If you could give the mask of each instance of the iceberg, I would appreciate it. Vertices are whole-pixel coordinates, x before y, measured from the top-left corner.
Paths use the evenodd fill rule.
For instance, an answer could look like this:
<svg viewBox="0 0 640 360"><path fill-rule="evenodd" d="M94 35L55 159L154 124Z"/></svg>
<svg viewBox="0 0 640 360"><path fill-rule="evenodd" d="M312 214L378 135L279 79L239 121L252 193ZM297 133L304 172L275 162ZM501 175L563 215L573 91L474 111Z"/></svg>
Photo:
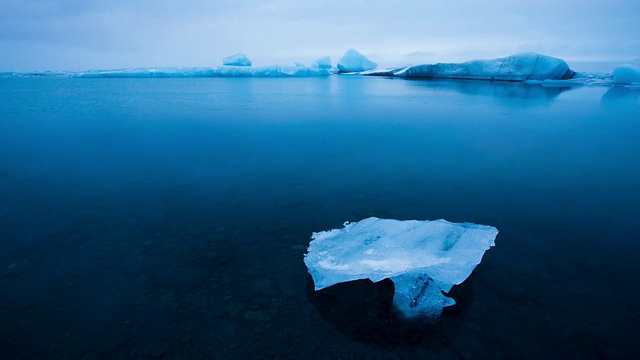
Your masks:
<svg viewBox="0 0 640 360"><path fill-rule="evenodd" d="M71 73L67 75L71 77L92 78L161 78L184 77L310 77L327 76L331 74L325 69L313 68L302 66L285 66L273 65L256 67L252 66L232 66L210 67L176 68L142 68L128 69L106 70L94 70L85 72Z"/></svg>
<svg viewBox="0 0 640 360"><path fill-rule="evenodd" d="M331 69L332 65L331 60L329 56L326 56L315 60L311 65L311 67L325 69Z"/></svg>
<svg viewBox="0 0 640 360"><path fill-rule="evenodd" d="M438 318L444 307L454 305L455 301L443 294L450 291L453 286L463 282L480 262L486 250L495 245L495 241L498 231L495 227L468 223L453 223L443 220L428 221L381 219L373 217L353 223L345 223L344 228L313 233L304 261L313 280L316 291L339 283L363 279L369 279L375 283L389 277L396 287L392 305L407 318Z"/></svg>
<svg viewBox="0 0 640 360"><path fill-rule="evenodd" d="M246 55L239 53L241 54L237 54L227 57L226 56L223 60L223 65L230 66L251 66L252 62L246 57Z"/></svg>
<svg viewBox="0 0 640 360"><path fill-rule="evenodd" d="M376 69L377 65L376 63L371 61L359 52L353 49L348 49L345 53L342 58L338 61L337 68L342 72L359 72Z"/></svg>
<svg viewBox="0 0 640 360"><path fill-rule="evenodd" d="M640 83L640 68L632 65L621 65L616 67L613 71L613 82L617 84L629 84Z"/></svg>
<svg viewBox="0 0 640 360"><path fill-rule="evenodd" d="M441 63L410 66L395 72L395 76L411 78L433 78L487 80L510 81L545 80L565 80L573 78L576 74L564 60L557 58L535 53L523 53L500 58L480 60L474 60L462 63Z"/></svg>

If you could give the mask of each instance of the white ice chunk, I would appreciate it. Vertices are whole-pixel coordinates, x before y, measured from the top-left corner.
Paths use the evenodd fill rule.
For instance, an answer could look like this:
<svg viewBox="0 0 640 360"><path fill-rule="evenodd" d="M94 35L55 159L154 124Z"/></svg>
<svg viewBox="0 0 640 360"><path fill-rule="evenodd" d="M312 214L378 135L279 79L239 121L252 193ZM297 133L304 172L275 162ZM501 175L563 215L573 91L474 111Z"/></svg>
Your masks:
<svg viewBox="0 0 640 360"><path fill-rule="evenodd" d="M620 65L615 68L613 72L613 82L620 84L627 84L640 83L640 68L632 65Z"/></svg>
<svg viewBox="0 0 640 360"><path fill-rule="evenodd" d="M462 63L441 63L410 66L395 73L396 76L406 77L460 79L490 80L513 81L540 80L560 80L571 79L575 74L564 60L535 53L524 53L501 58L481 60L475 60Z"/></svg>
<svg viewBox="0 0 640 360"><path fill-rule="evenodd" d="M339 283L362 279L369 279L375 282L388 278L395 283L394 306L408 318L423 317L439 317L443 307L455 304L454 300L444 295L443 292L449 292L453 286L462 283L480 262L486 250L495 245L495 240L498 230L494 227L469 223L451 223L444 220L426 221L403 221L371 217L355 223L345 223L344 228L314 233L304 260L315 285L316 291Z"/></svg>
<svg viewBox="0 0 640 360"><path fill-rule="evenodd" d="M332 68L332 65L331 60L329 56L327 56L317 59L312 63L311 67L324 69L328 69Z"/></svg>
<svg viewBox="0 0 640 360"><path fill-rule="evenodd" d="M358 72L370 70L377 68L377 63L371 61L362 54L357 51L353 49L348 49L345 53L342 58L338 61L337 67L340 71L345 72Z"/></svg>
<svg viewBox="0 0 640 360"><path fill-rule="evenodd" d="M300 67L305 67L305 64L301 62L296 61L295 63L294 61L295 66Z"/></svg>
<svg viewBox="0 0 640 360"><path fill-rule="evenodd" d="M223 65L230 66L251 66L252 62L243 54L236 54L231 56L223 58Z"/></svg>

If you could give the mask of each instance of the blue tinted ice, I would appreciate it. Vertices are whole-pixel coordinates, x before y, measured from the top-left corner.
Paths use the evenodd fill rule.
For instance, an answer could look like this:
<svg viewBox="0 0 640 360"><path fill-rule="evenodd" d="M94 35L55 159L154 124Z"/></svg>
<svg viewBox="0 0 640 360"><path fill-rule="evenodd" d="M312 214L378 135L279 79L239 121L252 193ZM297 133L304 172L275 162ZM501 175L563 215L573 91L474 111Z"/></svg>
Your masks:
<svg viewBox="0 0 640 360"><path fill-rule="evenodd" d="M225 66L212 68L208 76L217 77L308 77L327 76L331 74L326 69L314 68L310 68L305 66L274 65L270 66L253 66L249 67Z"/></svg>
<svg viewBox="0 0 640 360"><path fill-rule="evenodd" d="M228 66L251 66L252 62L243 54L236 54L231 56L223 58L223 65Z"/></svg>
<svg viewBox="0 0 640 360"><path fill-rule="evenodd" d="M632 65L620 65L611 73L604 74L592 73L577 73L570 69L567 63L562 59L533 53L524 53L501 58L477 60L460 63L442 63L417 65L377 69L377 65L355 50L349 49L337 64L338 72L347 72L361 75L418 78L469 79L477 80L520 81L550 85L568 86L579 85L624 85L637 86L640 82L640 69ZM241 54L237 54L224 59L225 66L209 67L170 67L136 68L108 70L93 70L78 72L62 72L54 71L18 73L14 72L0 72L0 77L18 77L41 76L64 77L238 77L304 77L327 76L335 73L329 57L323 57L316 60L308 66L300 62L295 62L295 66L282 65L260 66L251 66L251 61Z"/></svg>
<svg viewBox="0 0 640 360"><path fill-rule="evenodd" d="M338 69L343 72L358 72L370 70L377 68L377 63L371 61L362 54L357 51L353 49L348 49L345 53L342 58L339 59L337 66Z"/></svg>
<svg viewBox="0 0 640 360"><path fill-rule="evenodd" d="M426 221L403 221L377 218L371 217L355 223L345 223L344 228L314 233L304 260L313 279L316 291L339 283L362 279L369 279L375 282L388 278L395 283L394 306L409 318L439 316L443 308L455 304L454 300L444 295L443 292L449 292L453 286L462 283L480 262L486 250L494 245L498 231L495 227L465 223L451 223L444 220Z"/></svg>
<svg viewBox="0 0 640 360"><path fill-rule="evenodd" d="M410 66L394 73L395 76L408 77L431 78L464 79L513 81L540 80L560 80L571 79L575 74L564 60L535 53L523 53L501 58L468 61L463 63L442 63Z"/></svg>
<svg viewBox="0 0 640 360"><path fill-rule="evenodd" d="M329 56L326 56L315 60L314 63L312 63L311 67L315 67L319 68L328 69L332 68L332 65L331 60Z"/></svg>
<svg viewBox="0 0 640 360"><path fill-rule="evenodd" d="M210 76L212 68L208 67L160 67L156 68L132 68L124 69L102 70L92 70L81 72L77 72L66 74L72 77L95 78L148 78L157 77L161 78L184 77L201 77Z"/></svg>
<svg viewBox="0 0 640 360"><path fill-rule="evenodd" d="M634 83L640 84L640 68L632 65L620 65L614 69L613 74L613 82L619 84L636 84Z"/></svg>
<svg viewBox="0 0 640 360"><path fill-rule="evenodd" d="M68 76L79 77L102 77L125 78L160 77L164 78L171 77L304 77L327 76L331 74L325 69L317 68L311 68L303 66L287 66L274 65L270 66L230 66L186 68L145 68L129 69L107 70L97 70L75 73L69 73Z"/></svg>

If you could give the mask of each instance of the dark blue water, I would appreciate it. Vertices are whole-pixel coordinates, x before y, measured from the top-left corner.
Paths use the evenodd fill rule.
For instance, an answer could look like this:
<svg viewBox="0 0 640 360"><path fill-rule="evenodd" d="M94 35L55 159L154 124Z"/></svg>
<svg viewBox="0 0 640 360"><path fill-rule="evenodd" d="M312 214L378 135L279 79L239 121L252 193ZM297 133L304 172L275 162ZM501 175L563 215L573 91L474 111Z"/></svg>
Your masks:
<svg viewBox="0 0 640 360"><path fill-rule="evenodd" d="M596 358L618 359L640 357L640 274L638 223L640 216L640 90L620 87L561 88L509 83L431 81L336 76L319 79L104 79L2 78L0 86L0 359L256 358L449 358ZM399 219L443 219L492 225L501 230L494 247L468 280L451 291L458 304L447 310L437 324L409 324L399 321L389 309L394 287L389 283L350 282L316 293L302 260L312 232L340 227L344 221L356 221L371 216Z"/></svg>

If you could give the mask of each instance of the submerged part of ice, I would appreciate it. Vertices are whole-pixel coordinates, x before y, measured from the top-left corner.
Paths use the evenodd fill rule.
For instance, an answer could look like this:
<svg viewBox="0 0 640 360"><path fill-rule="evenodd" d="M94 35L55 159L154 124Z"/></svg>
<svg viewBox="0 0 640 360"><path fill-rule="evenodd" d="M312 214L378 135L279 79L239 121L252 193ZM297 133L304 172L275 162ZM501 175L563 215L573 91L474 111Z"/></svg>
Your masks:
<svg viewBox="0 0 640 360"><path fill-rule="evenodd" d="M444 295L443 292L449 292L452 287L463 282L480 262L486 250L494 245L498 231L495 227L465 223L451 223L444 220L428 221L403 221L371 217L355 223L345 223L345 228L314 233L304 260L317 290L339 283L362 279L369 279L375 282L388 278L395 283L394 306L408 318L440 316L443 307L455 304L454 300Z"/></svg>
<svg viewBox="0 0 640 360"><path fill-rule="evenodd" d="M629 84L640 83L640 68L632 65L620 65L613 70L613 82L619 84Z"/></svg>
<svg viewBox="0 0 640 360"><path fill-rule="evenodd" d="M96 77L119 78L172 77L306 77L327 76L331 74L325 69L313 68L302 66L275 66L234 66L183 68L150 68L107 70L96 70L69 74L69 76L76 77Z"/></svg>
<svg viewBox="0 0 640 360"><path fill-rule="evenodd" d="M223 65L228 66L251 66L252 62L243 54L236 54L231 56L223 58Z"/></svg>
<svg viewBox="0 0 640 360"><path fill-rule="evenodd" d="M377 63L371 61L362 54L357 51L353 49L348 49L345 53L342 58L338 61L337 68L342 72L358 72L370 70L377 68Z"/></svg>
<svg viewBox="0 0 640 360"><path fill-rule="evenodd" d="M501 58L481 60L475 60L462 63L442 63L410 66L394 73L395 76L405 77L428 78L465 79L511 81L542 80L562 80L574 78L575 73L564 60L535 53L524 53Z"/></svg>
<svg viewBox="0 0 640 360"><path fill-rule="evenodd" d="M317 68L328 69L332 68L332 65L331 60L329 56L326 56L315 60L311 65L311 67Z"/></svg>

